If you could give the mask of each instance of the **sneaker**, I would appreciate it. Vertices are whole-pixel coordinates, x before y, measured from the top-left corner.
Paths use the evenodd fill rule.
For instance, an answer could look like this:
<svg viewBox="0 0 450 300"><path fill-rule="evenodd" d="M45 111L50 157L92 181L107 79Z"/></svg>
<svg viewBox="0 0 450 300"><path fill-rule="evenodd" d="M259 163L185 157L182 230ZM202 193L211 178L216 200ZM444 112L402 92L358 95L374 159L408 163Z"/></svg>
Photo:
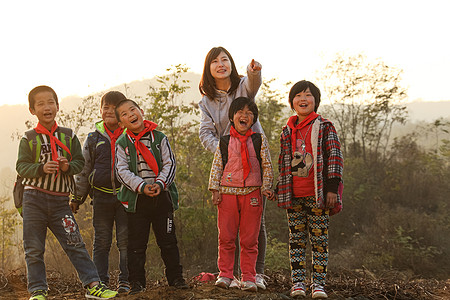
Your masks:
<svg viewBox="0 0 450 300"><path fill-rule="evenodd" d="M35 290L37 291L33 291L29 300L47 300L48 292L45 290Z"/></svg>
<svg viewBox="0 0 450 300"><path fill-rule="evenodd" d="M328 298L328 297L325 291L323 286L318 284L314 284L311 286L312 292L312 298L317 299L324 299Z"/></svg>
<svg viewBox="0 0 450 300"><path fill-rule="evenodd" d="M130 284L127 282L120 282L117 288L117 292L120 294L126 294L130 292L131 288Z"/></svg>
<svg viewBox="0 0 450 300"><path fill-rule="evenodd" d="M145 291L145 287L139 282L133 282L135 283L131 283L131 288L128 294L128 295L132 295L140 293Z"/></svg>
<svg viewBox="0 0 450 300"><path fill-rule="evenodd" d="M257 292L257 288L258 290L256 283L251 281L243 281L245 282L241 282L241 290L245 291L256 292Z"/></svg>
<svg viewBox="0 0 450 300"><path fill-rule="evenodd" d="M91 288L88 287L86 292L85 297L89 299L110 299L116 297L117 293L118 292L110 290L102 283L100 283Z"/></svg>
<svg viewBox="0 0 450 300"><path fill-rule="evenodd" d="M290 292L290 296L293 298L304 297L306 297L305 288L305 287L304 283L300 282L296 282L292 287Z"/></svg>
<svg viewBox="0 0 450 300"><path fill-rule="evenodd" d="M188 289L189 287L186 283L184 279L181 277L177 278L176 278L171 285L172 286L178 289Z"/></svg>
<svg viewBox="0 0 450 300"><path fill-rule="evenodd" d="M228 289L230 285L232 280L230 278L224 277L218 277L218 278L215 283L215 287L216 286L223 288Z"/></svg>
<svg viewBox="0 0 450 300"><path fill-rule="evenodd" d="M267 276L263 274L256 274L255 278L255 282L259 290L260 289L265 290L267 285L267 283L265 279L265 276L267 279Z"/></svg>
<svg viewBox="0 0 450 300"><path fill-rule="evenodd" d="M240 289L240 281L235 277L234 276L233 280L232 280L230 285L229 288L236 289Z"/></svg>

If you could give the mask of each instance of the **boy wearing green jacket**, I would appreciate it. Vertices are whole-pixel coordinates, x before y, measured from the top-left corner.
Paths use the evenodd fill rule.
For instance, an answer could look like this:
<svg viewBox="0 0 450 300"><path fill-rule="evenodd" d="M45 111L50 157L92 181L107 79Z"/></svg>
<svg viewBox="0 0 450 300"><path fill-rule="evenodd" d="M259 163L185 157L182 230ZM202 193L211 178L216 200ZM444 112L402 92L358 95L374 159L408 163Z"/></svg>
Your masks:
<svg viewBox="0 0 450 300"><path fill-rule="evenodd" d="M125 134L116 141L116 170L118 180L123 184L117 196L126 209L128 218L128 267L131 290L130 294L135 294L144 290L146 285L145 271L146 251L151 225L153 229L157 243L161 251L161 256L166 267L166 275L169 285L178 288L188 288L182 276L182 268L180 261L173 217L173 211L179 206L173 182L175 176L176 166L175 158L167 138L162 132L155 130L157 124L143 119L143 112L135 101L127 99L116 104L116 116L120 126L127 129Z"/></svg>
<svg viewBox="0 0 450 300"><path fill-rule="evenodd" d="M23 179L24 188L22 208L23 218L23 240L27 270L28 289L31 294L30 300L46 300L48 295L48 288L44 261L45 243L47 228L51 230L68 256L78 273L79 279L87 289L85 297L91 299L107 299L114 298L117 293L109 290L99 282L97 271L86 249L77 224L69 206L69 194L73 192L75 186L73 176L81 171L84 165L84 161L79 140L71 129L58 126L55 120L59 107L57 96L53 89L47 86L37 86L29 94L29 107L30 113L36 116L39 121L33 133L25 135L20 142L16 167L17 172ZM29 141L28 136L33 136Z"/></svg>

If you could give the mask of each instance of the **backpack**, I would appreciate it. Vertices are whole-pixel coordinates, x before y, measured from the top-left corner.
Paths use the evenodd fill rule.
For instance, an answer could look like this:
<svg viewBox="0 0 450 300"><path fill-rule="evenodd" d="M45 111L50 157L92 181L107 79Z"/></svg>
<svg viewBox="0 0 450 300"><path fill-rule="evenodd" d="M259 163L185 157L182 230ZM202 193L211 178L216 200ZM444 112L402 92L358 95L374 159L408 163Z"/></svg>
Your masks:
<svg viewBox="0 0 450 300"><path fill-rule="evenodd" d="M33 160L36 164L39 160L41 148L41 139L37 139L38 133L33 129L32 129L25 132L25 135L28 141L33 156ZM17 174L16 182L15 180L13 191L13 198L15 206L21 216L22 216L22 204L23 200L24 186L23 182L24 178ZM70 144L72 136L72 129L63 127L59 127L58 131L65 134L66 143L70 148Z"/></svg>
<svg viewBox="0 0 450 300"><path fill-rule="evenodd" d="M227 163L228 159L228 148L229 142L231 135L227 135L220 138L219 145L221 153L222 159L222 165L224 169ZM262 170L262 165L261 150L262 140L261 134L257 133L255 133L251 135L251 136L255 152L260 165L261 170ZM261 172L261 176L263 175L262 171Z"/></svg>

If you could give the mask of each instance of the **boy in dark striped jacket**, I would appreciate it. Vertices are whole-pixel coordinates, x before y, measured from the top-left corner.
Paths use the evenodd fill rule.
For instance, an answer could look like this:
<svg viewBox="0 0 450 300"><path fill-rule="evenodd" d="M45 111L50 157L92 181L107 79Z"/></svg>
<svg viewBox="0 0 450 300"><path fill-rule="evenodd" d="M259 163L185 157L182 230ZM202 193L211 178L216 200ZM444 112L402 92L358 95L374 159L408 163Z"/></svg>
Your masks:
<svg viewBox="0 0 450 300"><path fill-rule="evenodd" d="M16 170L23 179L24 188L23 201L23 239L27 272L28 290L31 294L30 300L46 300L48 293L48 287L46 279L44 257L47 228L51 230L70 259L78 273L79 279L87 289L86 298L97 299L107 299L115 297L117 293L109 290L101 283L95 267L86 249L77 224L69 206L69 194L74 192L75 186L73 176L81 171L84 165L84 161L79 140L71 129L58 126L55 120L59 107L57 96L53 89L47 86L38 86L29 92L29 111L39 119L32 140L27 139L28 134L20 140Z"/></svg>
<svg viewBox="0 0 450 300"><path fill-rule="evenodd" d="M127 129L125 134L116 141L116 168L118 180L123 184L117 196L126 209L128 218L128 261L129 279L131 286L131 294L135 294L144 290L146 285L145 268L147 246L151 225L153 228L157 243L161 250L161 256L166 267L166 275L169 285L178 288L188 288L183 278L173 218L173 212L178 206L178 200L173 181L175 176L176 162L167 137L161 132L156 130L157 124L144 119L142 110L134 101L127 99L116 104L116 116L120 126Z"/></svg>
<svg viewBox="0 0 450 300"><path fill-rule="evenodd" d="M328 298L324 288L326 278L328 258L328 229L330 212L335 214L342 206L342 200L338 191L342 185L343 159L337 134L333 124L316 113L320 103L320 91L313 83L303 80L295 84L291 89L289 95L289 102L292 110L296 112L295 116L290 117L281 134L280 143L279 169L280 173L277 185L278 206L287 209L287 214L290 234L289 239L291 273L293 284L290 295L295 298L306 296L306 244L310 241L312 252L312 283L311 288L312 298Z"/></svg>

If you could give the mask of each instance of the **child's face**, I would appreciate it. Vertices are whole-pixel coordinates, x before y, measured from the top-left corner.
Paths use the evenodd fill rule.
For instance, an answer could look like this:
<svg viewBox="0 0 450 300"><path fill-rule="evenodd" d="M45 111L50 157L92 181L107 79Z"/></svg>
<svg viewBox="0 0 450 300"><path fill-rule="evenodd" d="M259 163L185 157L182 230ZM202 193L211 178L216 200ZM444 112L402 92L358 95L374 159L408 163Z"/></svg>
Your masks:
<svg viewBox="0 0 450 300"><path fill-rule="evenodd" d="M314 111L315 103L315 99L311 92L309 88L306 89L306 90L295 95L293 99L293 107L297 114L300 120L302 120L306 118L310 113Z"/></svg>
<svg viewBox="0 0 450 300"><path fill-rule="evenodd" d="M118 108L119 122L119 126L126 128L134 133L138 133L142 131L145 127L143 121L144 121L143 116L143 111L131 103L127 102Z"/></svg>
<svg viewBox="0 0 450 300"><path fill-rule="evenodd" d="M237 132L243 135L250 129L253 124L254 116L254 115L249 109L247 105L243 108L243 109L239 110L234 114L233 119L234 126Z"/></svg>
<svg viewBox="0 0 450 300"><path fill-rule="evenodd" d="M104 103L101 108L100 110L102 119L109 129L114 128L116 128L118 126L118 122L115 115L115 105Z"/></svg>
<svg viewBox="0 0 450 300"><path fill-rule="evenodd" d="M34 100L34 107L29 108L31 114L35 115L38 119L41 124L46 128L50 130L54 123L56 115L59 109L59 106L54 98L53 93L46 91L40 92L35 95Z"/></svg>
<svg viewBox="0 0 450 300"><path fill-rule="evenodd" d="M232 68L230 60L228 56L223 52L222 52L211 62L210 67L210 72L214 79L223 79L228 78L231 74Z"/></svg>

